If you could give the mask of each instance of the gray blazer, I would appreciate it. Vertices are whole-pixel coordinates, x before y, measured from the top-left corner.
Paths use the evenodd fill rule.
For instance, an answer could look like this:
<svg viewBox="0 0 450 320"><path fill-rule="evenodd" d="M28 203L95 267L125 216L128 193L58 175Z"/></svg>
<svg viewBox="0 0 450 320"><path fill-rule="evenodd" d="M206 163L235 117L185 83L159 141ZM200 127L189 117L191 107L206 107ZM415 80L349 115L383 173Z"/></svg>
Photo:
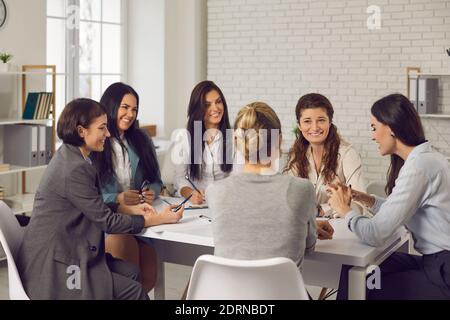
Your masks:
<svg viewBox="0 0 450 320"><path fill-rule="evenodd" d="M142 216L132 216L115 213L103 202L99 187L99 182L95 168L84 159L78 147L63 144L58 150L46 169L36 193L31 221L26 229L24 239L17 258L19 270L25 289L31 299L113 299L112 275L106 263L104 233L138 233L144 228L144 220Z"/></svg>

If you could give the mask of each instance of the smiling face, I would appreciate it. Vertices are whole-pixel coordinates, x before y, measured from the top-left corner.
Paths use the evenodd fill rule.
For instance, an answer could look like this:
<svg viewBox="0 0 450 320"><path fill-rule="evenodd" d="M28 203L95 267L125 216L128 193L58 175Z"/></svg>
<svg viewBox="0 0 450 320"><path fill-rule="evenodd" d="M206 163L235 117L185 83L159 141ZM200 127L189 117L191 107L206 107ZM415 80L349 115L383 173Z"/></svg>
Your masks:
<svg viewBox="0 0 450 320"><path fill-rule="evenodd" d="M374 141L379 145L379 151L382 156L387 155L394 154L396 149L396 139L392 135L392 131L389 126L384 124L380 122L372 115L371 117L372 139Z"/></svg>
<svg viewBox="0 0 450 320"><path fill-rule="evenodd" d="M325 108L309 108L302 111L300 116L299 123L299 128L304 138L311 144L320 145L324 144L329 132L331 123Z"/></svg>
<svg viewBox="0 0 450 320"><path fill-rule="evenodd" d="M222 99L220 95L216 90L212 90L206 94L205 100L206 108L203 121L207 129L214 128L218 128L222 119L224 112L224 107Z"/></svg>
<svg viewBox="0 0 450 320"><path fill-rule="evenodd" d="M121 135L132 126L135 120L136 120L138 108L137 104L137 100L135 96L131 94L127 94L123 97L117 112L117 128L120 135Z"/></svg>
<svg viewBox="0 0 450 320"><path fill-rule="evenodd" d="M83 138L85 142L84 148L89 152L99 152L103 151L104 147L105 140L111 136L107 128L107 118L106 114L101 116L94 119L87 129L81 126L78 126L78 132L81 138Z"/></svg>

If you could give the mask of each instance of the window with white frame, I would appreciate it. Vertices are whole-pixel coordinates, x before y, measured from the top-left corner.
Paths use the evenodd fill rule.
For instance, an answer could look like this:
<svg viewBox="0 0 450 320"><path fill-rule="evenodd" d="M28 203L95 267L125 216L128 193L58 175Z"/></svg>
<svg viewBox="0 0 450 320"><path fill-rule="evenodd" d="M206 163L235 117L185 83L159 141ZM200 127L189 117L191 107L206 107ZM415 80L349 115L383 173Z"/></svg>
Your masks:
<svg viewBox="0 0 450 320"><path fill-rule="evenodd" d="M98 101L106 88L112 83L123 80L124 38L124 9L126 4L126 0L47 0L47 64L56 64L58 73L65 73L66 77L58 77L57 88L56 115L57 119L66 101L79 97L87 97Z"/></svg>

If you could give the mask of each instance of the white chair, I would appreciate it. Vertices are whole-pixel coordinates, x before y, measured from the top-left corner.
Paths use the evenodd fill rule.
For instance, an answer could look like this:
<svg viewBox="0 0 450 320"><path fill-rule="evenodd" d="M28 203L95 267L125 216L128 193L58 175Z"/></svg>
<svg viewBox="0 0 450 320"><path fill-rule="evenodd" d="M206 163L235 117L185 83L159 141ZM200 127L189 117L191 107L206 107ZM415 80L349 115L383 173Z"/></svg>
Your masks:
<svg viewBox="0 0 450 320"><path fill-rule="evenodd" d="M170 195L174 195L174 187L173 185L175 173L175 166L172 161L171 153L173 146L172 142L166 140L164 147L165 151L163 155L158 156L158 161L160 166L161 174L161 179L163 183L166 187Z"/></svg>
<svg viewBox="0 0 450 320"><path fill-rule="evenodd" d="M10 300L30 300L23 287L16 265L15 260L18 251L23 240L24 233L12 211L3 201L0 201L0 242L6 254L8 269L9 291Z"/></svg>
<svg viewBox="0 0 450 320"><path fill-rule="evenodd" d="M370 182L367 186L367 193L369 194L373 194L380 197L386 198L386 194L384 189L386 184L386 182L378 181L372 181L374 182Z"/></svg>
<svg viewBox="0 0 450 320"><path fill-rule="evenodd" d="M291 259L281 257L259 260L240 260L228 259L210 255L203 255L198 258L193 268L189 287L187 295L187 300L278 300L287 299L308 300L308 295L306 291L303 279L297 266Z"/></svg>

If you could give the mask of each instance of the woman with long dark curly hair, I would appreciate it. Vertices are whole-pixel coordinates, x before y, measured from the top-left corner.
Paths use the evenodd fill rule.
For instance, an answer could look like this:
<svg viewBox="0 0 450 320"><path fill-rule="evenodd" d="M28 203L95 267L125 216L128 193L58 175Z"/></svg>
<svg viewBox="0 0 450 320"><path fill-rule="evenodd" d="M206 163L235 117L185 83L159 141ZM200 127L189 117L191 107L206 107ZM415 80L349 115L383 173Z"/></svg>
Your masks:
<svg viewBox="0 0 450 320"><path fill-rule="evenodd" d="M362 166L361 159L357 151L349 144L341 139L333 122L334 109L330 101L323 95L316 93L311 93L303 96L299 99L296 108L296 115L298 128L297 133L297 138L289 153L287 165L285 171L292 175L308 179L314 184L317 198L318 204L326 204L329 197L326 191L326 185L335 182L340 182L347 185L351 185L354 190L365 191L366 187L362 174Z"/></svg>

